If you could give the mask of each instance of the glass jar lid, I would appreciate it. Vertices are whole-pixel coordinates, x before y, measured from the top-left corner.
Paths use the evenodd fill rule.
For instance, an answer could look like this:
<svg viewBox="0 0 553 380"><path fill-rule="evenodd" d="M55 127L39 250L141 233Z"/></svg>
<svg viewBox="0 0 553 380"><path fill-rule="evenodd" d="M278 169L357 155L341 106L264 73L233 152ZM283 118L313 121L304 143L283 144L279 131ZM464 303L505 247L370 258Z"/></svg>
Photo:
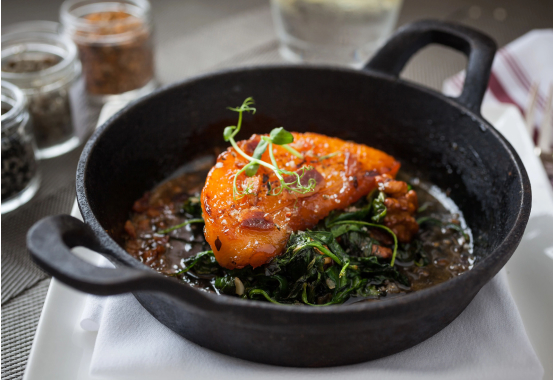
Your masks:
<svg viewBox="0 0 553 380"><path fill-rule="evenodd" d="M2 49L1 53L2 65L2 79L7 80L17 86L25 93L37 91L49 91L60 87L75 79L81 73L81 65L78 59L76 47L72 40L63 34L61 24L47 21L32 21L15 24L2 29Z"/></svg>

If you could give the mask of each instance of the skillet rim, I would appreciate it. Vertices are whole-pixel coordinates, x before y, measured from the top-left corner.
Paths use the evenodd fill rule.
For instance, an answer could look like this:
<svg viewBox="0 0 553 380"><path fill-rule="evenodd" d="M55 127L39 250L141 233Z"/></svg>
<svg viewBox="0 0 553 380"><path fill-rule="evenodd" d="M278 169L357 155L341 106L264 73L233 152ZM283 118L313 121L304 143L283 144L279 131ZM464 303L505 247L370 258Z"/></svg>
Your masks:
<svg viewBox="0 0 553 380"><path fill-rule="evenodd" d="M472 269L442 283L398 297L382 299L377 302L360 302L348 306L336 305L321 307L298 307L294 305L277 305L267 302L222 296L202 291L191 286L209 305L204 305L197 303L190 304L202 310L224 307L230 312L235 308L246 310L252 308L291 314L314 314L319 315L352 314L376 312L388 309L408 307L412 304L421 303L425 300L434 298L437 294L451 291L455 288L461 289L466 282L484 283L478 286L478 291L498 273L504 265L498 268L496 263L501 262L503 257L507 255L506 262L515 250L526 227L531 209L531 185L525 168L519 156L510 143L488 122L484 118L453 98L448 97L430 88L371 69L357 70L350 68L321 65L283 65L273 64L225 69L195 76L166 85L141 98L132 101L105 121L101 126L96 129L85 145L79 159L76 175L76 184L77 202L84 220L105 247L108 243L114 255L104 255L110 258L123 255L119 264L132 267L133 269L157 273L153 269L138 261L125 251L102 227L88 203L88 193L85 185L86 181L88 161L96 145L106 131L124 114L166 91L196 83L205 79L253 71L298 70L303 71L338 72L344 75L362 75L386 80L391 84L403 86L425 93L449 104L482 126L500 142L511 160L515 163L517 180L520 187L521 197L518 213L504 240ZM516 245L511 253L507 253L512 245ZM494 275L486 280L486 272ZM175 281L176 286L188 285Z"/></svg>

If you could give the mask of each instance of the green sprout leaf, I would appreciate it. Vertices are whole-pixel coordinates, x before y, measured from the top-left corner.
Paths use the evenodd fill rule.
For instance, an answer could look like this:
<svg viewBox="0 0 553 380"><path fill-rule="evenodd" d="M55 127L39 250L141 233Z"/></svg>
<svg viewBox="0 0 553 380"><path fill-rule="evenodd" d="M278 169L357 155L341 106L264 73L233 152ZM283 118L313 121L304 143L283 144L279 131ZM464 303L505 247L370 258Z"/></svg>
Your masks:
<svg viewBox="0 0 553 380"><path fill-rule="evenodd" d="M224 134L224 139L227 143L233 136L233 133L236 128L235 126L229 126L225 128L224 131L223 136Z"/></svg>
<svg viewBox="0 0 553 380"><path fill-rule="evenodd" d="M387 207L386 207L384 202L385 200L385 194L381 191L378 196L373 200L372 205L374 211L374 215L371 219L376 223L381 223L386 215L387 211Z"/></svg>
<svg viewBox="0 0 553 380"><path fill-rule="evenodd" d="M287 131L282 127L280 127L272 130L270 134L270 138L272 143L278 145L283 145L292 143L294 140L293 134Z"/></svg>
<svg viewBox="0 0 553 380"><path fill-rule="evenodd" d="M160 230L155 233L160 234L166 234L173 231L181 228L187 225L194 223L204 223L204 220L199 218L197 219L189 219L182 223L163 230Z"/></svg>
<svg viewBox="0 0 553 380"><path fill-rule="evenodd" d="M268 142L264 140L261 140L258 144L254 152L252 157L258 160L260 160L262 156L266 150L268 145ZM259 164L254 163L254 164L250 166L246 169L245 173L248 177L252 177L253 176L257 173L259 166Z"/></svg>
<svg viewBox="0 0 553 380"><path fill-rule="evenodd" d="M214 255L213 251L209 250L210 251L206 251L200 252L194 256L188 259L187 261L191 260L190 264L186 263L187 264L185 268L177 272L169 274L171 276L177 276L186 273L192 269L204 256L209 256L214 257Z"/></svg>
<svg viewBox="0 0 553 380"><path fill-rule="evenodd" d="M252 296L257 295L262 295L268 301L275 304L281 304L281 303L276 301L267 294L264 290L260 289L254 289L249 292L249 297L252 298Z"/></svg>

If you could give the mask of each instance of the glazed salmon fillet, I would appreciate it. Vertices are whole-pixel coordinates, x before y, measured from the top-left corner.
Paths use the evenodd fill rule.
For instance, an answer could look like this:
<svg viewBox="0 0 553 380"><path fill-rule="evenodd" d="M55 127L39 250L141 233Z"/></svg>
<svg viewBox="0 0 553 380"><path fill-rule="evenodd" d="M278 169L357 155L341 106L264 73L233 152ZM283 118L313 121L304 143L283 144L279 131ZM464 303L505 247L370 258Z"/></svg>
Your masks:
<svg viewBox="0 0 553 380"><path fill-rule="evenodd" d="M278 195L268 195L281 184L274 172L262 166L252 178L242 173L236 179L237 189L248 189L249 195L241 197L233 196L233 183L236 173L249 162L237 153L233 147L220 154L215 165L209 173L201 195L201 202L205 224L205 238L212 248L218 263L227 269L242 268L250 265L255 268L264 264L284 251L290 233L312 228L333 210L346 208L368 194L385 178L389 181L395 177L400 165L392 156L371 147L313 133L293 133L294 141L289 145L304 155L303 161L278 145L273 146L274 157L280 168L305 173L300 182L305 185L313 178L316 184L313 191L303 194L284 190ZM240 149L251 156L262 136L254 135L250 139L236 142ZM271 163L268 148L260 159ZM338 153L330 157L324 157L334 153Z"/></svg>

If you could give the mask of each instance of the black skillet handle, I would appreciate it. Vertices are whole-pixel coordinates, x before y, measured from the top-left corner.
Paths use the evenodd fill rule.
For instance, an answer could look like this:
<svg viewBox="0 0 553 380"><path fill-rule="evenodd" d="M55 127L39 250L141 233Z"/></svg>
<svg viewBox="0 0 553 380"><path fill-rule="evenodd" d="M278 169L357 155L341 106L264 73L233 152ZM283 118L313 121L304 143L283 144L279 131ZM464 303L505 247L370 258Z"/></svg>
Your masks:
<svg viewBox="0 0 553 380"><path fill-rule="evenodd" d="M97 295L108 295L119 294L139 290L154 290L166 292L175 285L179 285L170 279L155 273L150 273L123 266L115 268L117 269L97 267L75 256L70 249L77 246L83 246L100 253L105 251L91 229L79 220L68 215L59 215L44 218L35 224L29 231L27 235L27 245L33 259L41 268L62 282L78 290ZM187 288L180 285L183 291Z"/></svg>
<svg viewBox="0 0 553 380"><path fill-rule="evenodd" d="M406 25L399 29L377 53L363 69L375 71L397 77L411 57L418 51L431 43L435 43L450 47L464 53L468 58L465 81L462 94L455 100L477 114L480 114L480 108L487 86L496 49L496 43L488 36L476 30L457 24L434 20L423 20Z"/></svg>

